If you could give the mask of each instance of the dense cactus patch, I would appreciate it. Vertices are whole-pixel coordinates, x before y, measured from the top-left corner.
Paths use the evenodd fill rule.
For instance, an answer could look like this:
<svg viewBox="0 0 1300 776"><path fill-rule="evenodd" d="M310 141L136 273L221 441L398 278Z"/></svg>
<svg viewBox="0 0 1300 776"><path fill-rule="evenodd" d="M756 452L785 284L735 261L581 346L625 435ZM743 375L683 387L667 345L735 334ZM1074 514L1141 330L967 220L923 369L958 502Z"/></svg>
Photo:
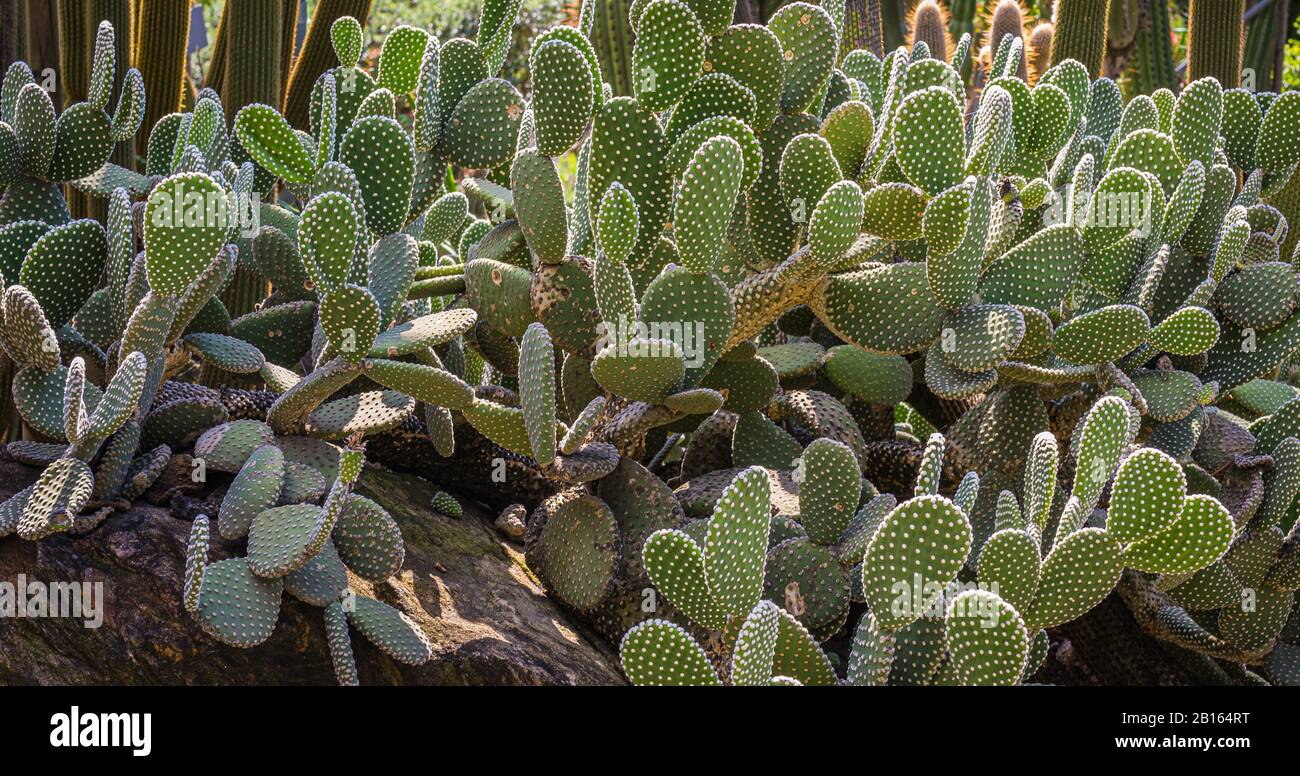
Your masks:
<svg viewBox="0 0 1300 776"><path fill-rule="evenodd" d="M587 0L576 23L534 37L526 90L501 75L519 3L487 0L477 37L445 40L408 25L390 31L372 63L362 59L363 24L345 15L328 26L334 60L321 68L301 127L272 103L229 104L211 87L146 128L144 79L127 69L111 116L114 27L99 25L86 100L59 109L21 61L0 83L0 356L13 408L8 455L43 469L36 483L0 505L0 536L19 542L91 531L185 456L225 488L192 523L181 599L205 634L231 647L254 648L273 634L285 596L320 610L339 683L356 684L355 634L404 665L427 662L434 648L420 626L395 607L351 589L404 572L403 526L357 488L365 465L404 465L381 454L398 434L451 461L427 519L480 519L458 479L473 480L527 505L522 555L547 592L617 646L634 684L1016 684L1036 681L1060 628L1116 595L1148 636L1216 661L1242 680L1294 685L1300 660L1300 412L1297 208L1300 99L1224 84L1209 56L1217 28L1195 30L1191 83L1129 98L1100 71L1107 29L1092 3L1059 1L1056 23L1029 33L1020 4L1004 0L991 12L983 56L964 23L972 3L919 3L907 45L881 55L842 45L843 5L790 2L763 25L731 23L732 3L650 0L627 9L635 41L620 59L594 20L623 6ZM109 156L139 132L140 164ZM1165 86L1149 61L1137 80Z"/></svg>

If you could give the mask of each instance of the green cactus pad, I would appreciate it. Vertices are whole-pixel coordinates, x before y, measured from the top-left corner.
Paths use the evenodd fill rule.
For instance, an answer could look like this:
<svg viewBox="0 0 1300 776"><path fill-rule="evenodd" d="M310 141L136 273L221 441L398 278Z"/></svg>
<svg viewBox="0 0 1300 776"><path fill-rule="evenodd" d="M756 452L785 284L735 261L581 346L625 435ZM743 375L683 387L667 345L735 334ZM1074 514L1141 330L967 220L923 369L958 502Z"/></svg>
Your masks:
<svg viewBox="0 0 1300 776"><path fill-rule="evenodd" d="M314 554L310 549L318 536L318 530L322 513L320 508L307 504L294 504L264 510L255 517L248 530L248 564L251 571L259 577L270 578L281 577L304 566Z"/></svg>
<svg viewBox="0 0 1300 776"><path fill-rule="evenodd" d="M762 409L769 405L779 386L778 376L771 364L751 353L748 357L724 358L717 362L702 381L700 385L718 390L725 398L724 409L731 412L742 414Z"/></svg>
<svg viewBox="0 0 1300 776"><path fill-rule="evenodd" d="M1017 609L1028 609L1038 590L1041 570L1038 542L1027 532L1013 528L1006 528L996 532L985 541L978 556L978 573L981 586L994 591L1006 602Z"/></svg>
<svg viewBox="0 0 1300 776"><path fill-rule="evenodd" d="M370 359L365 362L365 374L380 385L407 395L426 403L451 409L462 409L473 402L473 389L456 375L438 367L384 359Z"/></svg>
<svg viewBox="0 0 1300 776"><path fill-rule="evenodd" d="M228 235L229 218L225 193L216 181L203 173L183 173L167 178L156 186L150 195L145 209L143 230L149 288L156 294L172 296L183 293L192 280L210 264ZM196 201L201 207L196 210L193 205Z"/></svg>
<svg viewBox="0 0 1300 776"><path fill-rule="evenodd" d="M339 556L348 569L362 578L377 583L390 578L400 570L405 556L404 546L398 525L384 508L364 496L353 493L348 495L331 536Z"/></svg>
<svg viewBox="0 0 1300 776"><path fill-rule="evenodd" d="M283 486L285 469L284 455L277 447L267 444L258 448L249 455L223 498L218 518L218 530L225 540L236 540L246 536L254 520L261 512L276 506Z"/></svg>
<svg viewBox="0 0 1300 776"><path fill-rule="evenodd" d="M318 306L315 302L300 301L266 307L236 318L230 325L230 335L246 341L258 348L270 363L287 368L293 365L310 349L313 321Z"/></svg>
<svg viewBox="0 0 1300 776"><path fill-rule="evenodd" d="M831 187L843 177L830 145L826 139L816 134L809 133L795 136L785 147L780 157L779 182L784 205L797 225L801 225L810 220L817 204Z"/></svg>
<svg viewBox="0 0 1300 776"><path fill-rule="evenodd" d="M964 145L960 105L949 89L933 86L909 95L899 106L893 125L893 140L897 162L909 179L928 194L934 195L961 182L964 168Z"/></svg>
<svg viewBox="0 0 1300 776"><path fill-rule="evenodd" d="M1149 340L1154 349L1182 356L1191 356L1206 352L1217 342L1220 334L1220 327L1217 320L1210 311L1202 307L1190 306L1179 309L1151 330Z"/></svg>
<svg viewBox="0 0 1300 776"><path fill-rule="evenodd" d="M531 454L531 442L528 436L521 409L500 404L482 399L476 398L473 404L463 410L466 420L478 431L490 440L507 449L524 454Z"/></svg>
<svg viewBox="0 0 1300 776"><path fill-rule="evenodd" d="M780 109L787 114L799 113L814 107L814 102L822 95L836 60L838 36L833 20L822 7L803 2L795 2L781 8L768 20L768 27L780 43L785 64L785 72L780 99Z"/></svg>
<svg viewBox="0 0 1300 776"><path fill-rule="evenodd" d="M50 95L40 86L34 83L28 83L19 90L12 114L13 127L17 133L19 141L19 156L24 173L37 178L45 179L54 155L56 122L54 106Z"/></svg>
<svg viewBox="0 0 1300 776"><path fill-rule="evenodd" d="M778 608L779 622L776 654L773 665L773 672L776 676L787 677L803 685L810 686L836 685L838 681L829 659L809 632L787 611Z"/></svg>
<svg viewBox="0 0 1300 776"><path fill-rule="evenodd" d="M225 644L243 648L255 646L270 638L278 619L283 586L281 578L266 579L253 574L246 558L233 558L209 565L204 569L202 586L200 590L196 618L206 634Z"/></svg>
<svg viewBox="0 0 1300 776"><path fill-rule="evenodd" d="M623 637L619 646L620 658L624 671L633 684L640 686L676 686L721 685L720 681L705 652L683 628L666 620L651 619L633 626Z"/></svg>
<svg viewBox="0 0 1300 776"><path fill-rule="evenodd" d="M1212 497L1199 494L1186 497L1175 522L1165 529L1134 542L1124 549L1124 563L1131 568L1151 573L1180 574L1191 573L1210 565L1224 554L1233 538L1233 521L1226 508Z"/></svg>
<svg viewBox="0 0 1300 776"><path fill-rule="evenodd" d="M347 571L340 559L339 555L332 542L327 541L322 550L313 557L307 564L283 578L284 590L299 600L312 606L327 607L338 602L348 589Z"/></svg>
<svg viewBox="0 0 1300 776"><path fill-rule="evenodd" d="M54 533L68 530L79 513L89 500L93 486L93 474L85 462L72 458L62 458L45 468L26 500L21 517L17 523L17 532L20 537L29 541L36 541Z"/></svg>
<svg viewBox="0 0 1300 776"><path fill-rule="evenodd" d="M695 623L707 629L719 629L725 622L726 614L707 587L704 554L700 548L689 535L674 529L664 529L655 532L646 539L642 553L646 570L652 582L674 607L686 614Z"/></svg>
<svg viewBox="0 0 1300 776"><path fill-rule="evenodd" d="M605 389L630 400L658 403L681 384L685 368L682 350L674 341L666 339L634 338L624 344L616 343L607 346L595 355L591 365L592 375Z"/></svg>
<svg viewBox="0 0 1300 776"><path fill-rule="evenodd" d="M765 26L754 24L738 24L709 37L703 69L705 73L725 73L750 90L756 100L752 126L759 133L769 127L778 113L783 87L783 77L786 68L781 41Z"/></svg>
<svg viewBox="0 0 1300 776"><path fill-rule="evenodd" d="M453 308L412 319L381 332L375 339L369 353L371 358L396 358L418 352L422 349L442 345L469 331L476 324L477 314L472 308Z"/></svg>
<svg viewBox="0 0 1300 776"><path fill-rule="evenodd" d="M956 675L964 685L1013 685L1018 683L1028 654L1030 643L1025 623L1016 608L994 593L982 590L968 590L956 596L949 605L946 620L946 640Z"/></svg>
<svg viewBox="0 0 1300 776"><path fill-rule="evenodd" d="M398 231L404 226L409 209L415 171L414 147L408 135L395 120L384 116L368 116L355 122L341 140L339 158L355 175L365 202L364 223L375 235L385 235Z"/></svg>
<svg viewBox="0 0 1300 776"><path fill-rule="evenodd" d="M974 305L957 311L946 318L939 342L942 355L954 369L969 372L980 372L988 370L1005 360L1023 339L1025 330L1024 317L1016 308L1004 305Z"/></svg>
<svg viewBox="0 0 1300 776"><path fill-rule="evenodd" d="M819 266L831 267L841 260L858 237L864 210L862 191L855 182L846 180L835 183L826 192L813 210L809 226L809 241L811 254Z"/></svg>
<svg viewBox="0 0 1300 776"><path fill-rule="evenodd" d="M732 657L732 683L737 686L762 686L770 684L779 627L779 615L774 605L769 601L760 601L746 618L740 627Z"/></svg>
<svg viewBox="0 0 1300 776"><path fill-rule="evenodd" d="M345 601L344 607L350 624L390 658L405 665L416 666L424 664L432 655L432 645L419 626L406 614L383 602L361 595L356 595L350 611Z"/></svg>
<svg viewBox="0 0 1300 776"><path fill-rule="evenodd" d="M314 468L289 460L285 465L285 476L279 499L276 504L278 506L296 503L320 503L327 491L328 485L323 475Z"/></svg>
<svg viewBox="0 0 1300 776"><path fill-rule="evenodd" d="M4 332L0 339L0 343L17 364L29 364L45 371L56 369L60 363L60 350L57 337L45 316L40 303L27 289L19 285L12 285L6 289L0 302Z"/></svg>
<svg viewBox="0 0 1300 776"><path fill-rule="evenodd" d="M525 151L515 157L511 170L511 189L515 196L514 202L519 224L529 247L540 261L553 264L563 260L568 243L567 214L562 186L553 161L537 152Z"/></svg>
<svg viewBox="0 0 1300 776"><path fill-rule="evenodd" d="M1249 266L1228 275L1219 286L1214 295L1214 302L1225 317L1238 326L1267 330L1274 328L1287 319L1296 306L1295 292L1297 284L1291 265L1285 262L1264 262Z"/></svg>
<svg viewBox="0 0 1300 776"><path fill-rule="evenodd" d="M700 274L711 272L716 264L733 205L740 190L744 161L741 146L729 137L722 136L706 140L695 153L683 175L681 190L674 209L674 230L681 258L687 269Z"/></svg>
<svg viewBox="0 0 1300 776"><path fill-rule="evenodd" d="M768 530L770 523L768 475L759 468L751 467L738 474L719 499L708 527L704 552L704 568L708 589L720 608L730 615L743 616L757 603L762 591Z"/></svg>
<svg viewBox="0 0 1300 776"><path fill-rule="evenodd" d="M320 323L333 350L350 363L357 364L361 362L372 347L379 330L381 314L378 303L368 289L349 284L330 291L322 300L320 307Z"/></svg>
<svg viewBox="0 0 1300 776"><path fill-rule="evenodd" d="M941 496L919 496L899 505L887 515L867 548L863 568L863 592L867 602L883 627L893 630L904 627L919 618L954 578L964 563L971 544L971 530L964 514L949 500ZM907 604L898 607L899 584L907 586ZM916 590L918 575L922 587Z"/></svg>
<svg viewBox="0 0 1300 776"><path fill-rule="evenodd" d="M356 433L369 434L380 433L391 429L398 425L415 410L415 400L407 395L390 390L366 392L333 400L321 405L311 412L306 421L306 429L311 434L329 439L344 439Z"/></svg>
<svg viewBox="0 0 1300 776"><path fill-rule="evenodd" d="M554 348L545 327L538 323L529 325L521 341L519 362L520 384L519 389L521 405L533 455L539 464L544 466L552 461L556 454L556 390Z"/></svg>
<svg viewBox="0 0 1300 776"><path fill-rule="evenodd" d="M636 27L636 38L632 60L632 78L637 99L649 110L659 111L674 105L685 95L700 74L705 52L705 38L699 22L688 6L675 0L650 0L641 7Z"/></svg>
<svg viewBox="0 0 1300 776"><path fill-rule="evenodd" d="M283 116L273 107L262 104L253 104L241 108L235 118L234 131L242 146L259 165L276 176L292 183L304 184L310 181L314 172L314 160Z"/></svg>
<svg viewBox="0 0 1300 776"><path fill-rule="evenodd" d="M819 293L813 296L810 306L825 325L840 337L869 350L885 354L906 354L922 349L940 335L945 312L930 292L924 264L900 263L832 276L822 283Z"/></svg>
<svg viewBox="0 0 1300 776"><path fill-rule="evenodd" d="M1167 529L1178 520L1185 493L1186 481L1181 467L1171 458L1158 450L1147 448L1134 453L1119 467L1111 496L1107 530L1114 539L1124 543L1139 541Z"/></svg>
<svg viewBox="0 0 1300 776"><path fill-rule="evenodd" d="M29 251L16 280L29 290L39 302L50 325L57 328L70 321L94 291L107 260L107 245L103 229L96 221L85 219L54 227L36 240Z"/></svg>
<svg viewBox="0 0 1300 776"><path fill-rule="evenodd" d="M1075 317L1058 327L1053 334L1052 346L1058 355L1070 362L1083 365L1115 361L1130 352L1147 339L1151 327L1146 314L1140 308L1129 305L1111 305Z"/></svg>
<svg viewBox="0 0 1300 776"><path fill-rule="evenodd" d="M600 216L596 224L596 238L605 256L616 263L623 264L630 255L636 241L638 226L638 213L635 201L630 192L615 180L602 196L599 208Z"/></svg>
<svg viewBox="0 0 1300 776"><path fill-rule="evenodd" d="M647 288L641 301L641 318L648 323L657 323L674 331L677 323L682 323L682 347L684 352L689 345L683 378L683 386L694 387L710 372L720 357L731 332L734 321L734 310L726 286L716 276L695 274L687 268L677 267L664 270Z"/></svg>
<svg viewBox="0 0 1300 776"><path fill-rule="evenodd" d="M733 118L749 127L754 118L755 102L753 92L726 73L707 73L695 81L671 114L664 133L669 142L675 144L686 130L704 120L724 116Z"/></svg>
<svg viewBox="0 0 1300 776"><path fill-rule="evenodd" d="M63 408L64 390L69 370L61 365L48 372L32 366L21 369L15 374L11 388L14 405L23 421L39 433L56 440L64 440ZM99 390L92 383L85 386L85 402L87 407L93 409L99 402Z"/></svg>
<svg viewBox="0 0 1300 776"><path fill-rule="evenodd" d="M1122 167L1131 167L1141 171L1154 174L1160 182L1166 196L1172 193L1182 173L1184 166L1179 157L1173 140L1167 135L1152 129L1140 129L1127 135L1114 150L1108 161L1108 166L1112 170Z"/></svg>
<svg viewBox="0 0 1300 776"><path fill-rule="evenodd" d="M608 506L596 497L571 491L549 502L544 524L537 538L536 551L551 591L565 603L581 611L589 611L604 601L611 593L620 558L618 526Z"/></svg>
<svg viewBox="0 0 1300 776"><path fill-rule="evenodd" d="M1119 543L1105 531L1094 528L1084 528L1071 534L1058 542L1043 562L1038 592L1026 615L1026 621L1037 628L1046 628L1068 622L1085 613L1101 602L1117 584L1123 569L1122 552Z"/></svg>
<svg viewBox="0 0 1300 776"><path fill-rule="evenodd" d="M83 178L97 171L105 164L113 147L110 120L101 108L85 103L70 105L59 117L56 124L54 150L48 174L51 181L69 181Z"/></svg>
<svg viewBox="0 0 1300 776"><path fill-rule="evenodd" d="M846 621L849 607L849 578L846 570L829 548L815 543L806 538L793 538L779 544L768 553L765 579L764 596L796 611L798 621L818 639L828 638L836 633Z"/></svg>
<svg viewBox="0 0 1300 776"><path fill-rule="evenodd" d="M1286 623L1293 604L1294 592L1282 590L1260 590L1257 596L1254 607L1230 606L1223 609L1218 622L1219 630L1223 637L1240 649L1250 651L1263 650L1275 642L1277 635Z"/></svg>
<svg viewBox="0 0 1300 776"><path fill-rule="evenodd" d="M823 358L821 366L829 380L841 390L871 404L891 405L904 401L910 393L913 385L913 376L910 364L901 356L883 356L848 345L840 345L828 350Z"/></svg>
<svg viewBox="0 0 1300 776"><path fill-rule="evenodd" d="M195 443L193 456L204 460L206 465L213 470L232 473L239 472L243 463L260 447L273 439L274 435L269 426L260 421L249 419L242 419L216 426L205 431Z"/></svg>
<svg viewBox="0 0 1300 776"><path fill-rule="evenodd" d="M761 466L777 470L783 470L795 467L803 449L796 440L760 412L750 412L741 415L733 433L732 452L734 463L738 466Z"/></svg>
<svg viewBox="0 0 1300 776"><path fill-rule="evenodd" d="M1074 279L1083 250L1083 244L1078 231L1073 226L1062 224L1046 227L1006 253L988 268L981 281L980 291L985 303L1023 305L1050 311L1063 299Z"/></svg>
<svg viewBox="0 0 1300 776"><path fill-rule="evenodd" d="M829 545L837 542L852 520L859 497L861 478L856 457L850 448L840 442L824 438L813 441L803 452L804 480L799 491L800 521L811 539L818 544Z"/></svg>
<svg viewBox="0 0 1300 776"><path fill-rule="evenodd" d="M265 358L255 346L236 338L214 333L194 333L186 336L184 341L187 346L201 356L205 362L211 364L224 371L241 374L251 374L259 372L265 363Z"/></svg>
<svg viewBox="0 0 1300 776"><path fill-rule="evenodd" d="M864 211L862 232L890 240L908 240L920 238L923 233L923 217L926 210L927 198L923 192L907 183L891 182L870 189L864 195Z"/></svg>
<svg viewBox="0 0 1300 776"><path fill-rule="evenodd" d="M593 108L592 69L584 52L570 42L562 39L551 39L534 46L529 59L534 85L532 108L536 117L538 148L542 155L552 157L562 154L575 144L584 130Z"/></svg>
<svg viewBox="0 0 1300 776"><path fill-rule="evenodd" d="M1258 166L1267 172L1276 173L1283 173L1300 160L1300 146L1295 141L1295 127L1300 120L1300 95L1287 91L1271 103L1265 114L1259 131L1256 156Z"/></svg>
<svg viewBox="0 0 1300 776"><path fill-rule="evenodd" d="M339 288L346 283L357 245L361 226L359 215L348 197L338 192L327 192L313 198L304 209L299 223L298 238L300 252L307 272L321 294L326 294Z"/></svg>

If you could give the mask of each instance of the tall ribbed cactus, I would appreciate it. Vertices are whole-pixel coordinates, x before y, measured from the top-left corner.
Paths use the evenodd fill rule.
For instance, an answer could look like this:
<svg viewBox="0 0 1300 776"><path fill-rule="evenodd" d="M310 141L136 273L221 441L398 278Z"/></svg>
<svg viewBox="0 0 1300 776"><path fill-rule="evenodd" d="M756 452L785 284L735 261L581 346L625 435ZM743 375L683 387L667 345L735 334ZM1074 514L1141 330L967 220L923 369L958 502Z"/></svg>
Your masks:
<svg viewBox="0 0 1300 776"><path fill-rule="evenodd" d="M1054 27L1051 48L1051 60L1053 64L1069 59L1075 59L1084 65L1090 76L1095 78L1101 74L1102 61L1105 54L1110 0L1056 0L1053 13Z"/></svg>
<svg viewBox="0 0 1300 776"><path fill-rule="evenodd" d="M986 32L984 45L988 47L990 59L996 55L1003 41L1009 35L1014 39L1019 39L1023 47L1025 31L1025 21L1027 13L1018 0L999 0L993 7L985 26ZM1023 81L1027 81L1028 76L1027 61L1022 47L1016 74Z"/></svg>
<svg viewBox="0 0 1300 776"><path fill-rule="evenodd" d="M145 128L151 128L165 115L178 111L183 103L190 21L190 3L186 0L136 0L136 20L132 61L143 75L145 91L148 96L144 122Z"/></svg>
<svg viewBox="0 0 1300 776"><path fill-rule="evenodd" d="M913 10L910 22L909 44L914 47L917 41L924 42L929 49L931 56L945 62L949 60L949 53L952 47L948 29L948 20L945 12L936 0L922 0Z"/></svg>
<svg viewBox="0 0 1300 776"><path fill-rule="evenodd" d="M1204 0L1191 0L1188 13L1188 82L1207 76L1215 77L1225 88L1234 88L1240 85L1245 35L1245 0L1220 0L1216 2Z"/></svg>
<svg viewBox="0 0 1300 776"><path fill-rule="evenodd" d="M634 91L632 63L633 37L630 21L631 2L627 0L584 0L580 24L588 26L585 32L591 42L600 65L602 75L614 95L631 95Z"/></svg>
<svg viewBox="0 0 1300 776"><path fill-rule="evenodd" d="M1136 92L1142 94L1151 94L1160 89L1174 90L1177 83L1170 31L1170 16L1167 3L1152 0L1141 5L1134 56L1136 62L1134 84Z"/></svg>

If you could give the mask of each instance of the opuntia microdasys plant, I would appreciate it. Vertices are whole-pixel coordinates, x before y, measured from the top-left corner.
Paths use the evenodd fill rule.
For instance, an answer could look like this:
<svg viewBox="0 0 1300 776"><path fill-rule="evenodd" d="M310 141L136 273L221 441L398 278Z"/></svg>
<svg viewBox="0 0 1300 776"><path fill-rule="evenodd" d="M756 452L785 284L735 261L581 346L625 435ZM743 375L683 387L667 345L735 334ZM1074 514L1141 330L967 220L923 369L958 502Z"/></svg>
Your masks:
<svg viewBox="0 0 1300 776"><path fill-rule="evenodd" d="M1295 684L1300 657L1300 410L1295 219L1300 215L1300 96L1224 87L1217 62L1193 61L1186 84L1165 77L1145 42L1123 87L1106 75L1107 4L1059 1L1047 27L1007 0L976 30L971 4L919 3L908 45L882 55L845 46L843 5L789 2L762 24L732 24L734 4L649 0L626 9L634 42L622 62L594 21L618 5L586 0L575 27L553 26L531 39L526 91L501 76L520 3L486 0L477 37L445 39L400 25L367 58L362 22L342 15L328 27L334 60L320 70L302 118L274 103L226 104L211 87L149 128L138 165L108 161L144 116L143 80L127 74L113 119L105 111L113 69L111 24L100 28L89 99L59 113L24 64L13 65L0 86L0 322L16 420L8 455L43 469L35 483L0 506L0 533L29 541L96 530L179 460L202 461L224 488L194 512L181 600L207 635L231 647L255 647L274 633L284 595L319 609L339 683L357 682L349 624L396 662L421 664L434 654L429 635L411 616L352 587L385 582L404 569L402 526L360 487L366 465L411 470L437 480L428 519L481 519L476 502L527 506L523 560L553 599L618 647L625 676L636 684L1016 684L1060 681L1055 652L1073 623L1123 610L1138 634L1185 650L1191 679ZM106 222L72 218L61 183L105 201ZM1190 54L1205 59L1214 32L1201 14ZM226 306L233 289L262 289L245 311Z"/></svg>

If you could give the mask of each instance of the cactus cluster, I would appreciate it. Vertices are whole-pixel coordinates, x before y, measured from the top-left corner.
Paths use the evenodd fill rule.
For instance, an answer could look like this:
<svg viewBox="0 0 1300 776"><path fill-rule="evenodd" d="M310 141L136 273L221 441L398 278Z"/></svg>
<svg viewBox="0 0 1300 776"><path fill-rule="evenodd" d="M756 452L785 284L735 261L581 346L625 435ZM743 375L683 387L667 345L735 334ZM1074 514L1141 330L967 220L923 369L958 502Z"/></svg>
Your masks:
<svg viewBox="0 0 1300 776"><path fill-rule="evenodd" d="M461 476L528 504L524 559L550 595L616 644L634 684L1013 684L1029 682L1049 660L1056 631L1116 595L1144 632L1248 678L1295 684L1299 654L1300 325L1295 220L1300 217L1300 94L1247 93L1210 77L1128 98L1102 68L1108 3L1057 1L1054 24L1032 29L1016 0L997 2L976 35L973 3L918 3L908 44L881 56L845 45L843 5L792 1L761 24L732 24L733 3L585 0L577 27L553 27L532 39L528 94L499 76L519 3L486 0L477 37L445 40L410 26L391 29L372 69L363 65L361 23L342 15L329 28L336 64L320 71L301 117L270 104L225 105L213 88L150 127L143 173L107 162L113 144L138 128L145 95L131 76L113 120L103 111L112 45L97 53L90 100L59 115L23 65L11 67L0 91L0 334L23 432L8 453L45 469L35 484L0 506L0 532L29 540L91 530L184 454L230 480L215 516L194 518L183 600L207 634L230 646L253 647L274 632L283 593L322 609L339 682L356 683L349 624L398 662L423 663L433 651L419 624L351 587L389 579L403 566L401 531L380 505L353 491L363 468L362 438L416 437ZM220 299L237 270L271 291L249 312L233 316ZM107 224L70 220L58 182L107 200ZM473 518L474 505L440 490L428 511ZM208 564L217 541L244 553Z"/></svg>

